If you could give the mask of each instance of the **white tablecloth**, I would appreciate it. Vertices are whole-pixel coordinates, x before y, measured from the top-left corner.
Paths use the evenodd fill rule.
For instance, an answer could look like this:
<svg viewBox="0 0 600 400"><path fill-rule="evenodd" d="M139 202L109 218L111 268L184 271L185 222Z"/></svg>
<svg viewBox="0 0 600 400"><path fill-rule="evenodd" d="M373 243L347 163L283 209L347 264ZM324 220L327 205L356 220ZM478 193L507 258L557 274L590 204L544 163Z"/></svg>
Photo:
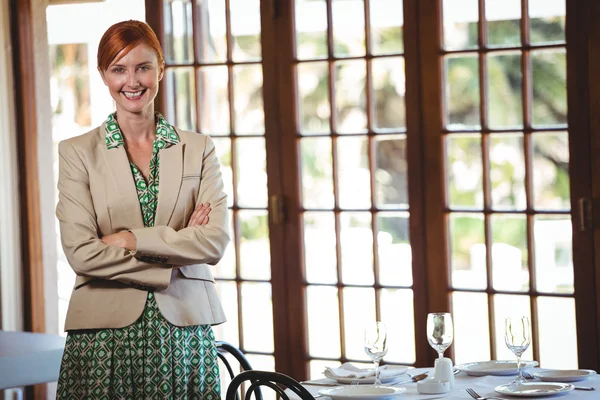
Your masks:
<svg viewBox="0 0 600 400"><path fill-rule="evenodd" d="M450 392L446 394L436 395L423 395L418 393L416 383L409 383L398 386L408 389L403 394L396 397L400 400L432 400L436 399L453 400L464 400L468 399L473 400L465 390L467 388L472 388L482 396L496 396L504 398L517 399L519 397L512 397L498 394L494 390L495 387L502 384L508 383L514 379L514 376L494 376L472 377L462 372L455 376L455 388ZM595 388L595 391L589 391L575 390L564 394L551 397L543 397L540 399L583 400L600 400L600 375L594 375L585 380L573 383L572 384L576 386L590 386ZM314 395L318 394L319 390L326 389L322 386L313 386L306 384L304 386ZM434 368L420 368L410 370L411 375L417 374L426 371L432 371ZM318 382L329 383L335 383L335 381L328 379L319 379ZM294 394L287 391L290 395L290 399L299 399ZM533 373L540 369L528 369L528 372ZM327 397L320 397L320 399L330 399Z"/></svg>

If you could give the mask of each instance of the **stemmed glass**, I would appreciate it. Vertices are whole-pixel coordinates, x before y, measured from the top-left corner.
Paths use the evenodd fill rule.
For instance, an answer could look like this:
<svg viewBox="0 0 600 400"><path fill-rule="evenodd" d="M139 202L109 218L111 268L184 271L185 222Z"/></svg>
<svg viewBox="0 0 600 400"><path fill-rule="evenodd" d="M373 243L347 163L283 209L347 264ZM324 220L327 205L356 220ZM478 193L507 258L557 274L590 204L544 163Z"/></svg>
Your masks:
<svg viewBox="0 0 600 400"><path fill-rule="evenodd" d="M528 348L531 342L529 317L525 316L518 317L507 317L505 320L505 342L508 348L514 353L517 358L517 377L510 383L518 385L526 382L521 373L521 359L522 355Z"/></svg>
<svg viewBox="0 0 600 400"><path fill-rule="evenodd" d="M431 347L438 352L439 358L443 358L443 352L453 343L453 325L452 318L450 313L429 313L427 319L427 335L428 341Z"/></svg>
<svg viewBox="0 0 600 400"><path fill-rule="evenodd" d="M381 385L379 370L379 364L381 360L386 354L388 350L387 345L387 329L385 324L380 321L370 323L366 326L364 334L364 347L367 354L373 361L375 365L375 385Z"/></svg>

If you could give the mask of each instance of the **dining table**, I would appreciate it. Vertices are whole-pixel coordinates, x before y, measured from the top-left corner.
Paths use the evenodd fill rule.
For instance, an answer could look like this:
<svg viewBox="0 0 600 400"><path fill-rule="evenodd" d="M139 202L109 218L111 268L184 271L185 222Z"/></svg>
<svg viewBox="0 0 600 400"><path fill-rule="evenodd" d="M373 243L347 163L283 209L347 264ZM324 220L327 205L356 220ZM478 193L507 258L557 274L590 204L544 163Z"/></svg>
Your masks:
<svg viewBox="0 0 600 400"><path fill-rule="evenodd" d="M0 331L0 390L57 381L66 338L57 335L38 333L24 332Z"/></svg>
<svg viewBox="0 0 600 400"><path fill-rule="evenodd" d="M521 399L530 397L519 397L506 395L498 393L494 390L497 386L510 383L515 377L514 375L504 376L494 376L490 375L480 376L472 376L463 371L455 375L454 387L446 394L422 394L418 392L416 382L403 383L395 386L394 381L383 384L395 387L401 387L407 389L403 392L386 398L402 400L434 400L438 399L455 400L474 400L465 389L470 388L483 397L494 397L511 400ZM600 400L600 374L589 375L586 379L576 382L570 382L573 386L590 387L596 389L591 391L581 390L575 390L550 396L540 397L544 399L579 400ZM319 394L322 390L334 387L339 384L335 380L327 378L321 378L302 383L305 388L318 399L329 400L329 397ZM433 373L433 368L412 368L408 370L411 376L426 372ZM541 368L531 368L526 371L533 375L537 372L548 371ZM290 399L300 399L295 394L287 389ZM395 380L401 382L409 378L408 374ZM537 382L533 379L528 381ZM357 400L358 397L351 397Z"/></svg>

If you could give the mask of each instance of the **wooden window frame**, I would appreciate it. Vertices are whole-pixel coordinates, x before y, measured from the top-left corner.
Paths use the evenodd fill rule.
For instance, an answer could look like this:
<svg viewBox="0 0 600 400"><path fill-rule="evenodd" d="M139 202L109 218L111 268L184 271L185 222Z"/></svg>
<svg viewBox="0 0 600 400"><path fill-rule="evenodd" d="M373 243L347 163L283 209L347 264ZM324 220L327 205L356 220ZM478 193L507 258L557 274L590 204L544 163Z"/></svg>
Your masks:
<svg viewBox="0 0 600 400"><path fill-rule="evenodd" d="M424 339L426 315L428 311L450 310L450 294L454 289L448 286L449 249L446 237L446 209L440 201L446 194L442 140L440 133L444 132L443 101L440 97L443 73L440 51L442 41L441 0L404 0L405 59L406 74L418 78L407 80L406 94L417 100L406 104L409 172L409 191L411 199L410 222L415 300L416 365L429 365L436 356ZM263 63L264 76L274 77L263 81L269 196L283 196L287 210L300 210L299 170L296 128L298 124L295 103L297 93L290 93L290 88L295 88L294 64L293 0L263 0L261 4ZM303 271L301 213L288 212L288 220L283 224L277 224L272 217L269 224L271 245L273 296L282 299L273 304L276 369L301 379L308 377L308 347L305 320L296 317L298 310L305 310L305 283ZM595 244L600 238L589 231L580 231L577 222L582 217L577 205L580 198L600 198L600 178L593 179L592 166L600 167L600 161L590 156L590 161L571 160L571 182L571 216L573 223L573 251L575 275L575 295L577 320L578 343L594 343L579 347L578 355L580 367L598 369L600 341L598 322L600 316L599 275L600 261L594 252ZM593 113L579 105L586 101L597 107L600 103L600 89L587 89L591 81L589 64L600 63L588 44L600 42L600 29L593 26L590 15L600 15L600 7L588 0L584 2L567 2L567 73L569 113L568 117L570 154L587 153L597 137L589 132L592 127L600 128L600 122L593 119L599 112ZM147 0L148 20L155 29L162 23L156 0ZM526 0L522 4L521 35L527 35L527 5ZM525 100L523 130L526 135L534 131L528 122L528 111ZM481 45L486 33L480 23L480 47L473 52L492 52ZM523 77L523 100L529 96L526 72ZM491 132L485 126L485 104L481 109L484 135ZM528 220L528 241L531 248L531 214L526 212ZM489 305L491 338L493 343L493 311ZM527 194L531 197L531 177L526 177ZM526 293L534 299L539 295L548 295L532 290ZM534 265L531 257L528 266L533 281ZM523 69L528 72L527 57L522 57ZM531 51L528 46L516 46L515 50ZM488 273L492 265L489 254L486 261ZM503 292L487 289L488 296ZM480 97L485 94L485 85L480 86ZM535 319L535 299L532 304L532 315ZM557 46L535 46L536 50ZM426 252L425 248L437 248L436 252ZM487 222L488 244L490 227ZM485 11L480 7L480 19ZM479 57L480 66L485 57ZM480 67L480 75L486 72ZM163 106L165 93L162 89ZM333 21L329 12L328 21Z"/></svg>

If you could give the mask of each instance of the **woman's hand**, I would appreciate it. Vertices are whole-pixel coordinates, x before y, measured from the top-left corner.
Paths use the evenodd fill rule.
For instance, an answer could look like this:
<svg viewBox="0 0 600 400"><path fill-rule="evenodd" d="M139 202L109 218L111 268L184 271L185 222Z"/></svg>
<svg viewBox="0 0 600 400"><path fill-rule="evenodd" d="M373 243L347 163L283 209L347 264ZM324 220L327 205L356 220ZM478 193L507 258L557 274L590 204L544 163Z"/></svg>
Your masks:
<svg viewBox="0 0 600 400"><path fill-rule="evenodd" d="M128 231L120 232L108 235L101 238L102 242L106 244L106 245L120 247L131 251L135 251L137 247L136 239L134 234Z"/></svg>
<svg viewBox="0 0 600 400"><path fill-rule="evenodd" d="M206 225L209 221L208 215L211 210L209 202L205 204L200 203L196 207L190 218L187 226L190 227Z"/></svg>

